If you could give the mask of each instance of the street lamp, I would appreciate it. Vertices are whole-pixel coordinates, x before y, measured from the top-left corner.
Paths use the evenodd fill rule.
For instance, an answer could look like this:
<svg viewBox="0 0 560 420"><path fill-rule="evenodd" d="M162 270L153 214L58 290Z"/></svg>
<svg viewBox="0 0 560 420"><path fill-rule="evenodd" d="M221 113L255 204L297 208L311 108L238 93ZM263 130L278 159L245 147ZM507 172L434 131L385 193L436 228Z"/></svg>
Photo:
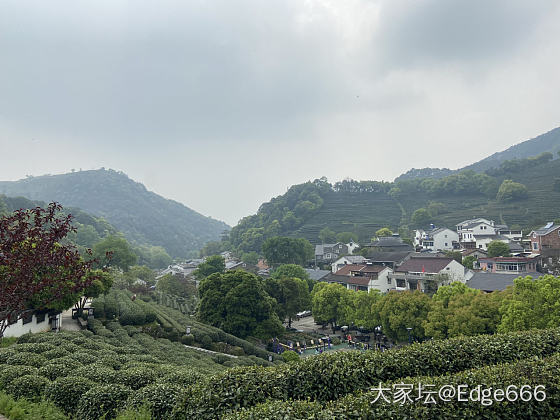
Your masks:
<svg viewBox="0 0 560 420"><path fill-rule="evenodd" d="M412 328L410 327L408 327L406 328L408 332L409 344L413 343L412 342L412 338L411 334Z"/></svg>

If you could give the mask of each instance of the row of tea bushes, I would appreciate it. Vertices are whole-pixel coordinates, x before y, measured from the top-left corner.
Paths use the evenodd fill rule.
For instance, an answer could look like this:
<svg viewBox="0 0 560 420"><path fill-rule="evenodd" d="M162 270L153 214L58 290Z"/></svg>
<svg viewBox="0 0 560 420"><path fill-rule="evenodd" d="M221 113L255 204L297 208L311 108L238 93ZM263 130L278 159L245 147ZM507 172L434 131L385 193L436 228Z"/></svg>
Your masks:
<svg viewBox="0 0 560 420"><path fill-rule="evenodd" d="M338 399L350 393L368 388L379 383L405 377L441 375L478 367L512 362L533 357L545 357L560 350L560 329L551 329L487 336L467 337L421 343L382 353L372 351L364 353L352 352L331 353L271 368L254 367L228 370L217 374L209 381L193 386L185 395L181 403L181 418L199 417L204 418L216 418L233 409L252 406L270 399L277 400L297 399L324 402Z"/></svg>
<svg viewBox="0 0 560 420"><path fill-rule="evenodd" d="M79 418L89 419L98 418L101 410L108 410L112 416L116 411L126 407L130 398L130 407L135 408L141 405L138 395L143 396L142 401L154 400L151 404L152 410L159 412L169 411L175 404L175 400L166 400L165 394L172 390L173 395L182 395L186 387L205 380L215 373L231 366L269 365L269 363L255 357L230 358L222 355L214 355L186 348L182 344L164 339L155 339L133 326L121 326L117 321L108 321L105 325L98 319L88 319L92 331L28 334L19 338L18 343L0 350L0 389L15 398L26 398L32 401L48 400L67 413L77 413Z"/></svg>
<svg viewBox="0 0 560 420"><path fill-rule="evenodd" d="M155 321L157 317L151 306L139 299L132 299L132 293L128 291L122 290L112 289L108 294L95 298L92 304L97 318L114 319L118 318L121 325L142 325Z"/></svg>
<svg viewBox="0 0 560 420"><path fill-rule="evenodd" d="M312 401L269 401L251 408L241 410L225 416L226 420L299 419L333 420L340 419L433 419L437 420L481 418L491 420L514 419L556 419L560 417L560 355L556 354L544 359L531 359L512 363L467 370L451 375L402 378L397 381L377 385L370 391L346 396L338 400L323 405ZM443 387L449 390L452 386L456 391L459 386L464 387L460 402L458 396L449 394L443 401L437 393ZM397 398L395 389L408 389L409 385L412 390L407 398L405 393L401 393ZM385 390L382 397L379 392L380 387ZM481 390L476 390L480 384ZM417 391L421 388L424 393ZM471 397L470 390L474 390Z"/></svg>

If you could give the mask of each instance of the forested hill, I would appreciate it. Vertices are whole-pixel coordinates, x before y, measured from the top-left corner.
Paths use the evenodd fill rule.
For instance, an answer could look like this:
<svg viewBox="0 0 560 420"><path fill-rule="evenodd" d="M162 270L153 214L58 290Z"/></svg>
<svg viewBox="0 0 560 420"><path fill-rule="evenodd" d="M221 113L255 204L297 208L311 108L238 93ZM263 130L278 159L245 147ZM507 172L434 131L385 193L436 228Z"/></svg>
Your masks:
<svg viewBox="0 0 560 420"><path fill-rule="evenodd" d="M77 208L69 207L63 207L63 213L72 215L72 225L78 230L69 234L69 239L81 248L92 248L94 244L109 235L117 234L118 232L111 224L101 217L95 217ZM10 197L0 194L0 216L21 209L31 209L35 207L46 207L47 203L42 201L32 200L22 197Z"/></svg>
<svg viewBox="0 0 560 420"><path fill-rule="evenodd" d="M164 247L172 257L185 257L194 255L206 242L218 239L223 231L230 228L224 223L202 215L175 201L166 199L148 190L141 184L130 179L122 172L101 169L99 170L82 171L59 175L48 175L37 177L32 177L17 181L0 181L0 193L12 196L23 196L30 199L48 202L55 201L59 202L64 206L78 207L95 216L101 216L123 233L133 243Z"/></svg>
<svg viewBox="0 0 560 420"><path fill-rule="evenodd" d="M418 178L440 178L458 172L466 170L473 170L477 172L484 172L489 169L499 167L505 160L519 159L523 159L546 152L551 152L555 157L560 150L560 126L548 132L531 139L515 145L503 151L495 153L475 163L469 165L461 169L453 171L446 168L432 168L412 169L396 178L395 181Z"/></svg>
<svg viewBox="0 0 560 420"><path fill-rule="evenodd" d="M326 226L336 233L351 232L358 236L360 241L368 242L377 230L386 226L408 237L413 229L431 224L450 227L472 217L485 217L513 227L528 229L560 217L560 159L553 159L552 153L544 153L531 158L504 161L501 165L484 173L467 170L437 179L431 178L404 180L392 183L386 182L346 180L332 184L324 178L291 187L287 193L263 204L255 215L246 217L230 231L230 246L240 252L260 251L263 243L269 237L277 235L303 237L316 244L321 243L319 232Z"/></svg>

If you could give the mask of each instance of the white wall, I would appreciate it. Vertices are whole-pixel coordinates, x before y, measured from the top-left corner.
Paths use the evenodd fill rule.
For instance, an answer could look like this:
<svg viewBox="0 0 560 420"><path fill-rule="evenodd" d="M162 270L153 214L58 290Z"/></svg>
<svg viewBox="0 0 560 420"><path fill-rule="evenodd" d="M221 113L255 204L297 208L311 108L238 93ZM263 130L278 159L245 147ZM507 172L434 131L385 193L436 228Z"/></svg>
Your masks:
<svg viewBox="0 0 560 420"><path fill-rule="evenodd" d="M447 274L451 282L455 281L459 281L465 284L465 269L463 265L454 260L453 259L442 271L441 269L440 274Z"/></svg>
<svg viewBox="0 0 560 420"><path fill-rule="evenodd" d="M38 324L35 313L32 318L32 321L24 325L23 323L23 319L20 319L15 323L7 327L4 333L4 337L19 337L27 333L35 333L49 331L51 330L51 325L49 321L50 317L46 313L44 321ZM57 315L59 329L61 326L62 319L61 314Z"/></svg>
<svg viewBox="0 0 560 420"><path fill-rule="evenodd" d="M368 290L378 290L384 293L388 292L389 290L394 289L396 286L395 280L391 279L391 283L388 283L389 274L393 272L393 270L389 268L385 268L385 269L381 271L378 275L378 279L370 281L369 285Z"/></svg>
<svg viewBox="0 0 560 420"><path fill-rule="evenodd" d="M449 229L444 230L434 235L434 245L433 249L438 250L453 250L453 241L459 242L459 238L457 233Z"/></svg>

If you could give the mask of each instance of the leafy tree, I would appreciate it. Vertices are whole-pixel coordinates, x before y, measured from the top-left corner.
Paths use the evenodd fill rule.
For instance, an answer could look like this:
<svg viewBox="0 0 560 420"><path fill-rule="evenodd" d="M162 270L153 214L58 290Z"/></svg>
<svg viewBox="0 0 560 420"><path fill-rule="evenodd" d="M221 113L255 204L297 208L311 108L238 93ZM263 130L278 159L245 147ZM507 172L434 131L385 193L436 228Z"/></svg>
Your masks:
<svg viewBox="0 0 560 420"><path fill-rule="evenodd" d="M126 274L130 279L132 283L138 279L142 280L149 286L155 285L155 272L147 266L142 266L136 265L131 267Z"/></svg>
<svg viewBox="0 0 560 420"><path fill-rule="evenodd" d="M103 271L98 269L90 271L87 275L93 278L92 279L91 283L81 291L76 292L73 299L75 303L75 307L79 310L80 314L83 310L88 300L91 299L96 298L103 294L107 294L112 287L114 278L112 273L108 271Z"/></svg>
<svg viewBox="0 0 560 420"><path fill-rule="evenodd" d="M163 268L167 267L172 263L172 259L165 249L160 246L151 246L150 259L149 266L153 268Z"/></svg>
<svg viewBox="0 0 560 420"><path fill-rule="evenodd" d="M496 240L489 243L487 249L487 253L488 257L509 256L510 252L509 245L501 241Z"/></svg>
<svg viewBox="0 0 560 420"><path fill-rule="evenodd" d="M319 233L319 239L320 239L322 243L332 243L336 242L336 233L328 227L324 227Z"/></svg>
<svg viewBox="0 0 560 420"><path fill-rule="evenodd" d="M560 326L560 277L555 277L551 275L546 275L534 280L531 276L515 278L513 289L511 295L506 298L500 308L500 312L502 317L498 330L502 332L526 330L534 328L550 328Z"/></svg>
<svg viewBox="0 0 560 420"><path fill-rule="evenodd" d="M293 238L277 236L267 239L262 247L264 256L270 265L289 264L298 264L303 265L313 258L313 248L309 241L303 238Z"/></svg>
<svg viewBox="0 0 560 420"><path fill-rule="evenodd" d="M110 235L94 245L93 250L93 255L99 260L103 260L106 255L110 254L111 258L108 264L110 266L114 266L119 268L126 272L132 264L133 265L137 260L137 255L132 250L128 242L124 237L115 235Z"/></svg>
<svg viewBox="0 0 560 420"><path fill-rule="evenodd" d="M295 264L282 264L273 270L270 277L278 279L283 277L287 277L298 278L303 280L307 283L309 287L309 291L313 290L313 286L314 286L316 282L312 280L307 272L304 268L299 265Z"/></svg>
<svg viewBox="0 0 560 420"><path fill-rule="evenodd" d="M197 279L201 279L209 276L215 273L225 273L225 261L223 257L218 255L208 257L202 264L201 263L193 273Z"/></svg>
<svg viewBox="0 0 560 420"><path fill-rule="evenodd" d="M438 202L430 201L427 208L428 211L432 217L435 217L447 211L446 205L444 203Z"/></svg>
<svg viewBox="0 0 560 420"><path fill-rule="evenodd" d="M358 291L351 293L346 301L348 305L347 309L346 320L349 324L352 323L356 326L362 326L371 330L380 325L379 315L376 309L376 305L382 297L381 293L375 289L369 292L363 291Z"/></svg>
<svg viewBox="0 0 560 420"><path fill-rule="evenodd" d="M431 216L428 210L424 208L418 208L420 209L415 210L412 215L411 220L414 225L421 227L428 225L431 220Z"/></svg>
<svg viewBox="0 0 560 420"><path fill-rule="evenodd" d="M461 264L462 264L462 255L460 251L445 251L445 255L448 257L452 258Z"/></svg>
<svg viewBox="0 0 560 420"><path fill-rule="evenodd" d="M256 265L257 264L259 260L259 256L256 252L252 251L251 252L242 254L241 259L242 261L248 264Z"/></svg>
<svg viewBox="0 0 560 420"><path fill-rule="evenodd" d="M478 260L477 259L475 256L471 255L467 256L468 257L463 258L462 263L466 268L473 269L474 266L474 262Z"/></svg>
<svg viewBox="0 0 560 420"><path fill-rule="evenodd" d="M311 307L311 300L308 285L305 280L294 277L287 277L283 276L278 278L270 277L265 282L265 289L270 296L276 299L277 305L276 312L282 321L282 319L288 318L288 326L291 327L291 323L296 314Z"/></svg>
<svg viewBox="0 0 560 420"><path fill-rule="evenodd" d="M358 235L354 233L350 232L341 232L336 235L336 242L347 243L352 242L350 241L357 242L358 240Z"/></svg>
<svg viewBox="0 0 560 420"><path fill-rule="evenodd" d="M412 328L412 334L415 338L422 339L425 337L425 333L423 324L427 317L430 307L430 298L425 294L417 290L415 291L402 291L404 292L391 291L382 297L379 301L376 309L379 315L382 327L385 334L395 340L405 341L409 338L407 328Z"/></svg>
<svg viewBox="0 0 560 420"><path fill-rule="evenodd" d="M334 333L336 325L345 320L348 313L347 295L351 292L342 285L335 283L326 283L320 282L315 285L312 294L312 310L315 321L320 323L331 324Z"/></svg>
<svg viewBox="0 0 560 420"><path fill-rule="evenodd" d="M508 179L507 179L502 182L499 188L496 198L500 202L509 201L526 198L528 197L528 191L526 186Z"/></svg>
<svg viewBox="0 0 560 420"><path fill-rule="evenodd" d="M266 339L281 333L283 329L282 325L274 310L275 301L265 291L263 281L253 274L238 270L224 273L215 273L203 279L200 284L199 289L200 302L198 312L198 316L200 320L242 338L253 335Z"/></svg>
<svg viewBox="0 0 560 420"><path fill-rule="evenodd" d="M388 227L384 227L376 231L376 234L375 232L376 237L389 237L393 235L393 233Z"/></svg>
<svg viewBox="0 0 560 420"><path fill-rule="evenodd" d="M156 290L164 293L188 298L196 295L196 287L194 283L183 276L179 275L174 275L169 273L159 279L156 284Z"/></svg>
<svg viewBox="0 0 560 420"><path fill-rule="evenodd" d="M98 278L96 273L91 273L92 260L84 261L73 246L63 243L68 233L74 230L71 224L71 216L59 216L62 207L54 202L44 209L39 207L29 210L19 210L9 215L0 218L0 339L11 320L18 320L29 308L42 309L54 308L67 301L67 296L82 292ZM75 302L71 302L65 309Z"/></svg>

